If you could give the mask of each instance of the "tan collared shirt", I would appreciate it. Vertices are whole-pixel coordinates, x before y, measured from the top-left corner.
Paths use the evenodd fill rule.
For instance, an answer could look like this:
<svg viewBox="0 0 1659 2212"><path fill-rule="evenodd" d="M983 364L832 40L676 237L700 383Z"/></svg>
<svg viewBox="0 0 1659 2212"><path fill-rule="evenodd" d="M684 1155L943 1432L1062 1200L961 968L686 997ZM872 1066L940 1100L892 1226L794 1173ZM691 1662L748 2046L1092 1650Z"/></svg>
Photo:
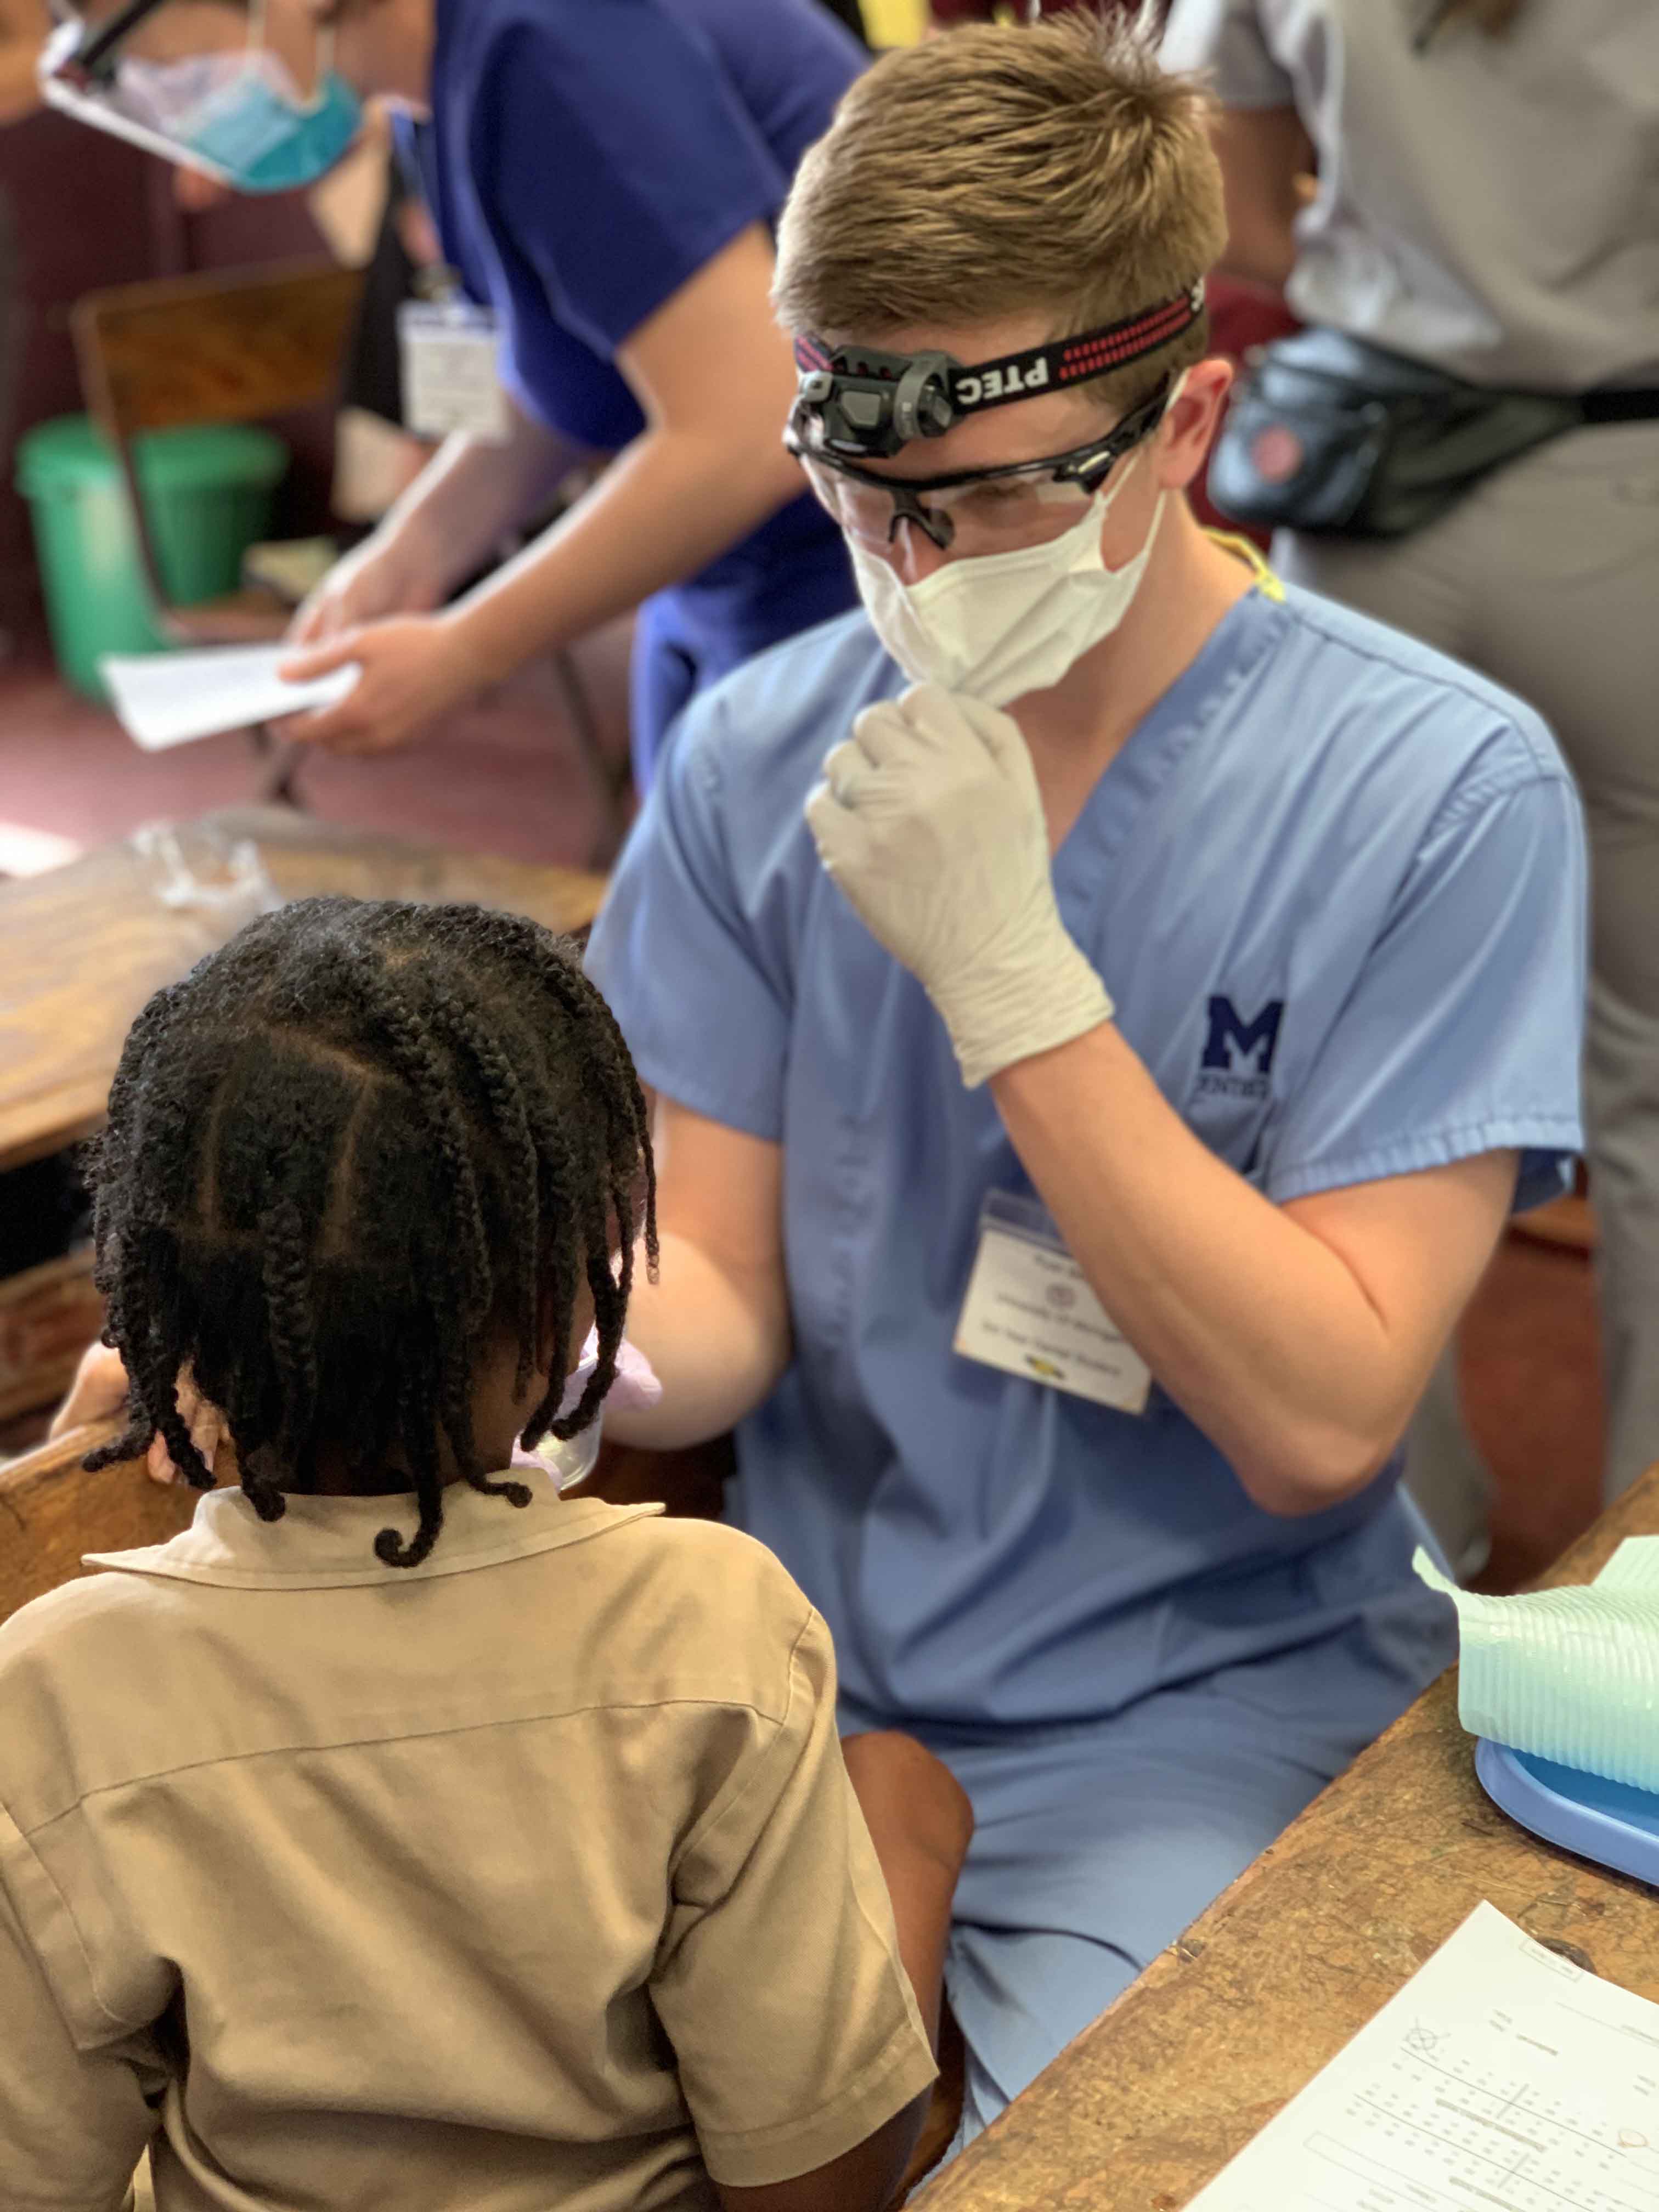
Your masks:
<svg viewBox="0 0 1659 2212"><path fill-rule="evenodd" d="M849 2149L927 2087L935 2069L896 1948L886 1890L838 1751L832 1651L823 1624L769 1553L730 1528L538 1491L526 1510L456 1486L431 1560L411 1572L380 1565L375 1532L412 1524L411 1500L292 1498L281 1522L262 1524L239 1491L211 1492L173 1543L98 1560L108 1569L25 1607L0 1633L0 2212L112 2212L152 2136L158 2212L599 2211L714 2204L709 2178L752 2186L805 2172Z"/></svg>

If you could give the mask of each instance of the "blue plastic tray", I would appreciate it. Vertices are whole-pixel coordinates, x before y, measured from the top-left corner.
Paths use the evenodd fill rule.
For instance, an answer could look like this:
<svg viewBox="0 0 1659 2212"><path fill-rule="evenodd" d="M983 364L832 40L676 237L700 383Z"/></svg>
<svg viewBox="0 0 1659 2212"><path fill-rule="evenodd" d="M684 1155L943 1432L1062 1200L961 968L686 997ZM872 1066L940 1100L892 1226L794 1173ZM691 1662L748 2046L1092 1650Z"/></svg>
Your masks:
<svg viewBox="0 0 1659 2212"><path fill-rule="evenodd" d="M1476 1776L1493 1802L1522 1825L1548 1841L1659 1887L1659 1795L1558 1765L1486 1739L1479 1739L1475 1754Z"/></svg>

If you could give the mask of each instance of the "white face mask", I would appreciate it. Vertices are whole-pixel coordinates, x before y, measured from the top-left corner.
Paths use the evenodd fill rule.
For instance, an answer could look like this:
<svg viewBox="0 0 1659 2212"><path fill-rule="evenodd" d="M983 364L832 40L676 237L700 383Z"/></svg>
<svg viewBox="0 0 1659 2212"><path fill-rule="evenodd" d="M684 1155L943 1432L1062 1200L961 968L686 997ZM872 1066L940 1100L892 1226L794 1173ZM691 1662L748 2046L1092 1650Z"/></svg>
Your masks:
<svg viewBox="0 0 1659 2212"><path fill-rule="evenodd" d="M933 684L998 707L1059 682L1078 659L1119 628L1135 597L1152 555L1168 495L1160 492L1147 536L1139 551L1121 568L1106 569L1099 548L1103 522L1140 457L1139 453L1112 487L1090 501L1079 522L1060 537L1033 548L950 562L915 584L905 584L887 560L848 539L860 592L878 639L913 682ZM1185 376L1170 394L1172 406Z"/></svg>
<svg viewBox="0 0 1659 2212"><path fill-rule="evenodd" d="M550 1475L561 1492L585 1480L597 1464L600 1447L604 1405L583 1430L566 1440L545 1435L532 1452L517 1447L512 1463L518 1468L538 1468ZM618 1348L616 1380L605 1401L624 1411L649 1408L661 1399L661 1385L643 1353L625 1339ZM599 1362L597 1332L591 1330L582 1346L579 1362L568 1376L556 1418L563 1418L575 1410Z"/></svg>

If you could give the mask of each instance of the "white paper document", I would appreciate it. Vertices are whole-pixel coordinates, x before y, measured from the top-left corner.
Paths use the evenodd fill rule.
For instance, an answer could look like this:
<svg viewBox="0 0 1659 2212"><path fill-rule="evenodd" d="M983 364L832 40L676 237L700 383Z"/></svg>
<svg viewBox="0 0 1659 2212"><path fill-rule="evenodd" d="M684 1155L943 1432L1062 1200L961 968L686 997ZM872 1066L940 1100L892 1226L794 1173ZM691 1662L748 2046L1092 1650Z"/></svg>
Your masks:
<svg viewBox="0 0 1659 2212"><path fill-rule="evenodd" d="M117 716L137 744L145 750L159 750L339 701L353 689L359 672L355 665L310 683L293 684L280 680L276 670L295 653L292 645L281 642L135 655L104 655L100 663Z"/></svg>
<svg viewBox="0 0 1659 2212"><path fill-rule="evenodd" d="M1653 2212L1659 2205L1659 2006L1598 1978L1534 1942L1486 1902L1288 2106L1191 2203L1190 2212Z"/></svg>

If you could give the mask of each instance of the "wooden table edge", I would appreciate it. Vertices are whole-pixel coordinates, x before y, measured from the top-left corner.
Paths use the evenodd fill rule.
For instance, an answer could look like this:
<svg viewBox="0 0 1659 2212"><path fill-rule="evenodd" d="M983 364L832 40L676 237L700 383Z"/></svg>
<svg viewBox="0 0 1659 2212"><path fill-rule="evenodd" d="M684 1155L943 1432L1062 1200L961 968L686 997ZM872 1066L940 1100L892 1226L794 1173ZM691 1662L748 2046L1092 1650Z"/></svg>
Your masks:
<svg viewBox="0 0 1659 2212"><path fill-rule="evenodd" d="M1332 1821L1334 1809L1367 1789L1374 1774L1388 1770L1400 1745L1425 1730L1425 1716L1455 1695L1456 1664L1448 1668L1231 1883L950 2165L939 2170L908 2201L921 2212L1038 2212L1062 2202L1109 2212L1178 2212L1214 2175L1209 2172L1184 2192L1122 2198L1079 2192L1093 2185L1079 2175L1077 2192L1056 2197L1052 2176L1040 2196L1023 2194L1018 2177L1033 2129L1074 2105L1076 2087L1109 2070L1111 2045L1143 2012L1152 2015L1178 1980L1206 1971L1205 1965L1262 1885L1298 1853L1305 1837ZM1659 1469L1656 1463L1530 1587L1552 1588L1589 1582L1626 1535L1659 1532ZM1646 1911L1653 1894L1643 1886L1529 1836L1494 1813L1504 1831L1536 1854L1541 1871L1558 1861L1614 1891L1638 1893ZM1251 2114L1253 2136L1356 2032L1347 2024L1319 2061L1269 2106ZM1472 1741L1465 1737L1470 1790L1474 1790Z"/></svg>

